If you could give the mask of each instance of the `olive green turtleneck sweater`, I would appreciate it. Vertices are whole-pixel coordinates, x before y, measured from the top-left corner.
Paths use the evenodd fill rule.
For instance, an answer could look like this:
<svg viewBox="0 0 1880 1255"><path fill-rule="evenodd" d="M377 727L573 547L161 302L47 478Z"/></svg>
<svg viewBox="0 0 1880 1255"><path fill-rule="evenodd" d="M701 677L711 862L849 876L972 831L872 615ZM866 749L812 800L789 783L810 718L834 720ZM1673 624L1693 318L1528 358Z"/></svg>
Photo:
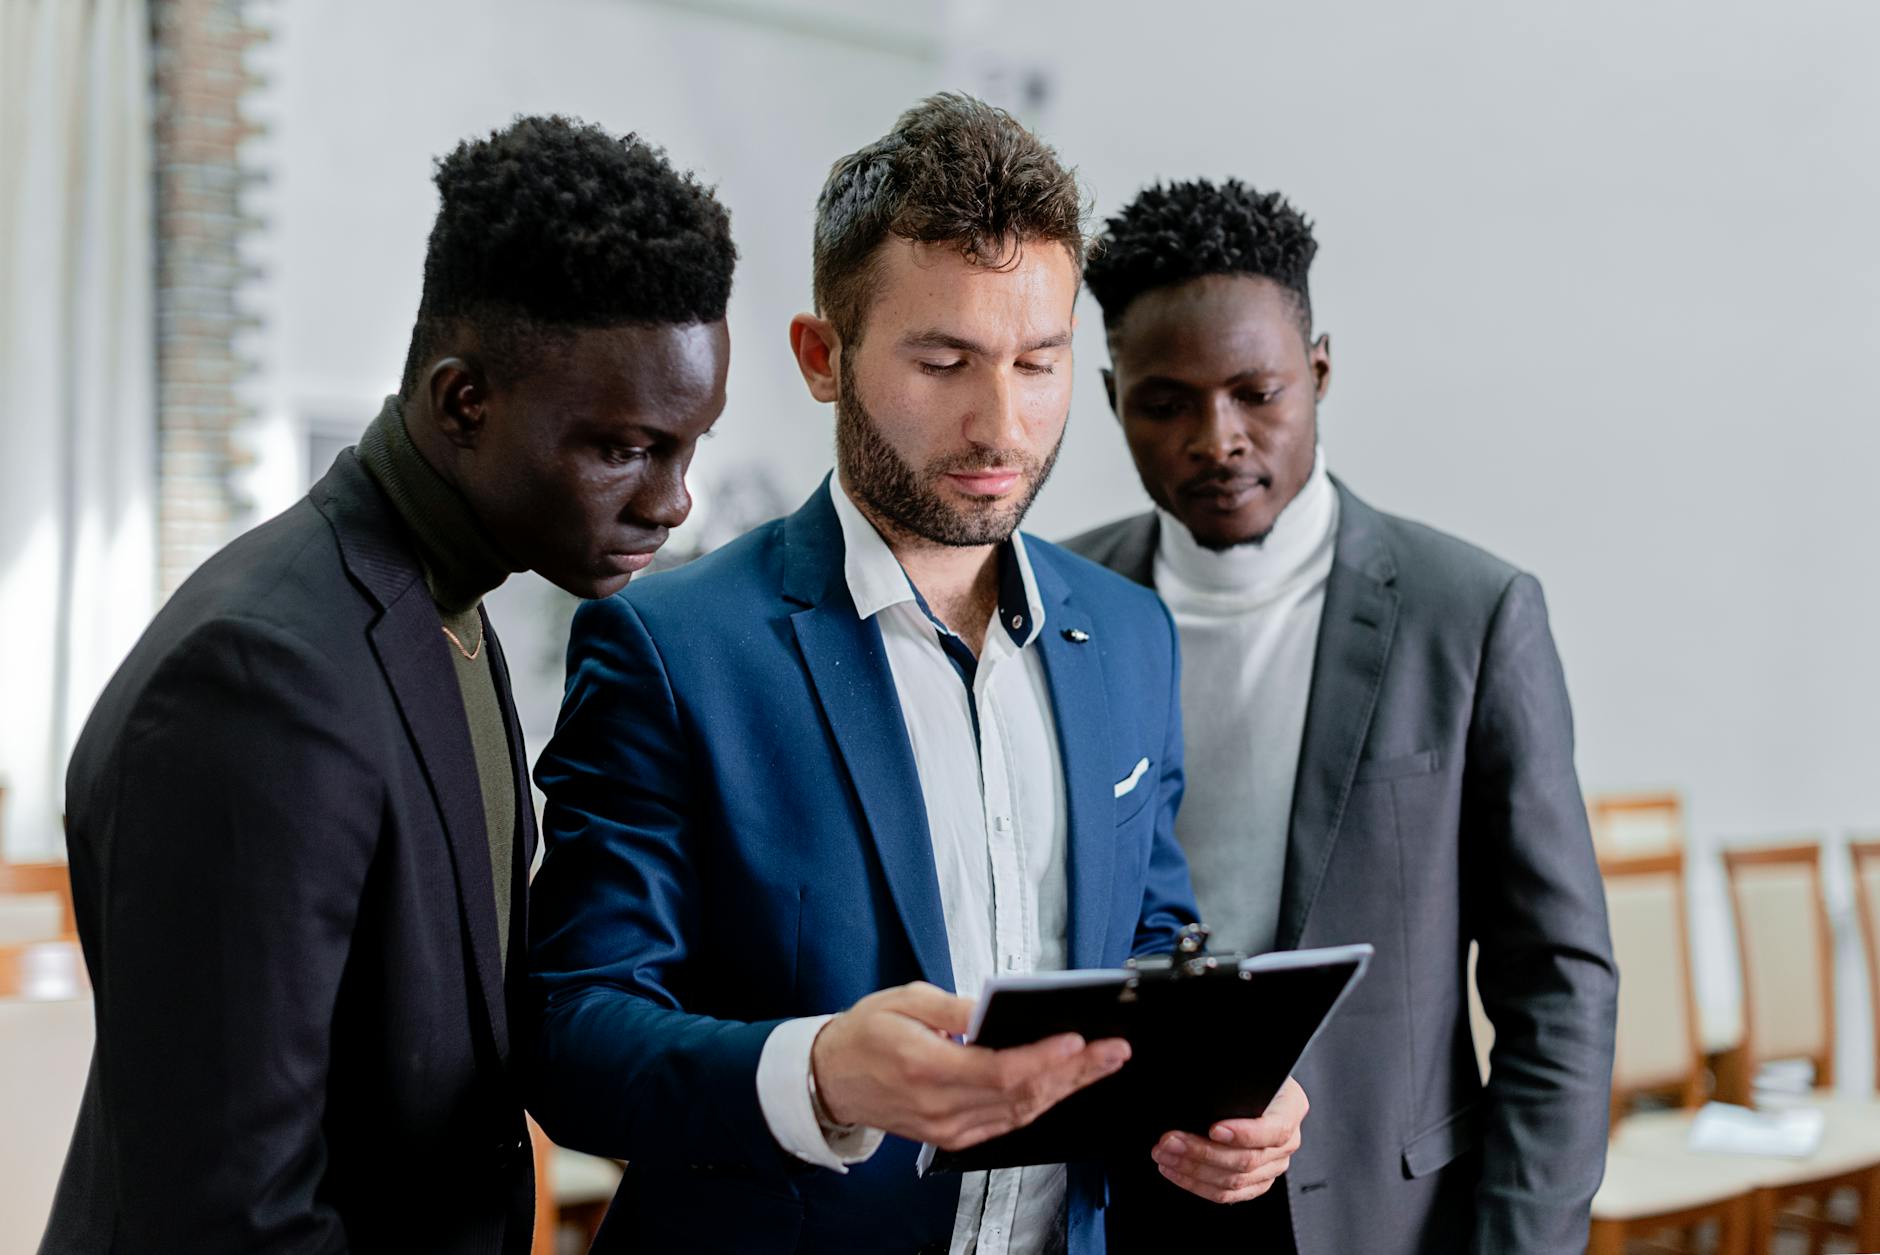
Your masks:
<svg viewBox="0 0 1880 1255"><path fill-rule="evenodd" d="M382 487L412 536L443 629L437 637L437 647L448 652L454 666L468 722L485 817L495 899L499 953L506 972L519 804L504 718L485 638L487 629L480 600L515 569L487 535L465 498L422 457L406 430L400 399L393 395L358 443L358 456L369 474Z"/></svg>

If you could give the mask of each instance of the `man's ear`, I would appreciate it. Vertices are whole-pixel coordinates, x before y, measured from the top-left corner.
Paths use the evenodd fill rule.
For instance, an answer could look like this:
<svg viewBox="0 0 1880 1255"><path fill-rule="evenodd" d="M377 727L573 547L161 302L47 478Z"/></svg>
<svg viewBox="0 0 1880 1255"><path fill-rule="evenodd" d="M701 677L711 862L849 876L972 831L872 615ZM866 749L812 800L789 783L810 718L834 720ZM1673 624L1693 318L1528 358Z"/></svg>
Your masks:
<svg viewBox="0 0 1880 1255"><path fill-rule="evenodd" d="M1315 379L1315 398L1322 401L1328 392L1331 373L1331 344L1329 333L1323 333L1310 345L1309 358Z"/></svg>
<svg viewBox="0 0 1880 1255"><path fill-rule="evenodd" d="M1106 397L1112 413L1120 420L1120 414L1117 407L1117 400L1115 378L1113 368L1100 368L1100 374L1103 381Z"/></svg>
<svg viewBox="0 0 1880 1255"><path fill-rule="evenodd" d="M462 449L475 448L484 424L488 390L481 371L470 361L462 357L452 356L439 359L432 365L426 379L430 419L448 442Z"/></svg>
<svg viewBox="0 0 1880 1255"><path fill-rule="evenodd" d="M809 313L800 313L790 321L789 336L792 351L812 398L822 402L833 402L837 396L837 359L841 349L839 337L828 320Z"/></svg>

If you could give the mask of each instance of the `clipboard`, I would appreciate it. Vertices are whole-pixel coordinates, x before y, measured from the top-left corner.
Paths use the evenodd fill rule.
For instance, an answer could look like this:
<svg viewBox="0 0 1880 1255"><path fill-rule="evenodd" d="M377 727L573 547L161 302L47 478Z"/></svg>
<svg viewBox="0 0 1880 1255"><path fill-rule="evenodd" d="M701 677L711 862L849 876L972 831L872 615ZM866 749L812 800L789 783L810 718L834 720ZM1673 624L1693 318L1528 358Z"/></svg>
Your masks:
<svg viewBox="0 0 1880 1255"><path fill-rule="evenodd" d="M966 1041L998 1049L1022 1045L1064 1032L1077 1032L1090 1041L1119 1036L1131 1042L1132 1058L1118 1072L1070 1096L1029 1125L958 1152L923 1144L915 1166L920 1174L1107 1159L1148 1153L1159 1136L1173 1129L1202 1134L1217 1120L1262 1114L1326 1022L1362 976L1374 952L1370 944L1274 952L1247 959L1205 953L1206 929L1194 924L1183 933L1175 952L1132 960L1127 967L994 977L983 988Z"/></svg>

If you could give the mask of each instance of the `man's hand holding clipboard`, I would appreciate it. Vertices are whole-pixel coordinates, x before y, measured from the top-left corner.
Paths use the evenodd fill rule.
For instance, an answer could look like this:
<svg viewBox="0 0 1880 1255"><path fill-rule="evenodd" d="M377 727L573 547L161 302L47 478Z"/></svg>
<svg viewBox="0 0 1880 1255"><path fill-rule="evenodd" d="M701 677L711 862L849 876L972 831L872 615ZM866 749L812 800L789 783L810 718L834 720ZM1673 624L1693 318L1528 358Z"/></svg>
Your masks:
<svg viewBox="0 0 1880 1255"><path fill-rule="evenodd" d="M964 1149L928 1144L918 1160L923 1173L1152 1155L1164 1176L1191 1193L1227 1203L1261 1194L1286 1167L1309 1104L1289 1074L1323 1024L1361 976L1373 952L1369 945L1273 953L1246 960L1203 953L1205 931L1195 927L1174 955L1146 957L1125 969L1045 973L997 978L986 983L967 1040L995 1050L1072 1031L1087 1039L1120 1038L1130 1044L1130 1061L1114 1073L1070 1095L1028 1124Z"/></svg>

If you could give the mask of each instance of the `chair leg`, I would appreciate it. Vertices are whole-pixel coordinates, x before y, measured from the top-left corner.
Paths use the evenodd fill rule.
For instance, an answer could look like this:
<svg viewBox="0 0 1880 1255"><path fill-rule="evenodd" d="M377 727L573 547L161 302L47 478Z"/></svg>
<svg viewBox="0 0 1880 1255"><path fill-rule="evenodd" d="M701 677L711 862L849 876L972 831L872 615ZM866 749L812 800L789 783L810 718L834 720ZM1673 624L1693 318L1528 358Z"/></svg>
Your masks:
<svg viewBox="0 0 1880 1255"><path fill-rule="evenodd" d="M1752 1249L1750 1240L1752 1223L1751 1200L1740 1197L1726 1205L1720 1215L1716 1255L1749 1255ZM1757 1255L1764 1255L1767 1247L1758 1249Z"/></svg>
<svg viewBox="0 0 1880 1255"><path fill-rule="evenodd" d="M534 1163L535 1193L534 1230L531 1246L531 1255L554 1255L557 1244L557 1211L554 1201L549 1168L553 1145L532 1118L526 1118L531 1140Z"/></svg>
<svg viewBox="0 0 1880 1255"><path fill-rule="evenodd" d="M1880 1251L1880 1168L1872 1168L1863 1173L1857 1188L1856 1247L1861 1250Z"/></svg>
<svg viewBox="0 0 1880 1255"><path fill-rule="evenodd" d="M1756 1255L1765 1255L1771 1248L1774 1236L1776 1214L1780 1205L1775 1191L1760 1188L1751 1197L1749 1205L1749 1220L1748 1249Z"/></svg>
<svg viewBox="0 0 1880 1255"><path fill-rule="evenodd" d="M1627 1234L1625 1222L1594 1219L1591 1224L1588 1248L1588 1255L1624 1255Z"/></svg>

